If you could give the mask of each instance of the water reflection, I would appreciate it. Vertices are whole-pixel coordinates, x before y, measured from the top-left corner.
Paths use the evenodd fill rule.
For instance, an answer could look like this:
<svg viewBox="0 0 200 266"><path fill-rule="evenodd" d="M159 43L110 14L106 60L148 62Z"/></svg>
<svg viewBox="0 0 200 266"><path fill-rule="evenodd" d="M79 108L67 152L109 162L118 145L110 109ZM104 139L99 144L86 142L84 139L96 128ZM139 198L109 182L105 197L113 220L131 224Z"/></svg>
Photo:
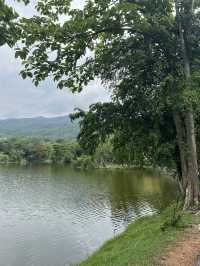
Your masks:
<svg viewBox="0 0 200 266"><path fill-rule="evenodd" d="M140 171L126 171L118 172L117 177L115 175L111 180L111 186L110 184L111 191L110 195L111 211L111 217L115 230L116 231L120 231L131 221L135 218L160 211L170 203L171 199L176 197L177 190L172 186L172 181L166 178L164 178L158 173L150 171L152 170Z"/></svg>
<svg viewBox="0 0 200 266"><path fill-rule="evenodd" d="M164 208L170 201L176 197L177 190L175 185L172 180L153 171L113 170L77 171L71 168L58 166L6 167L0 166L0 266L28 266L32 265L36 266L55 266L67 265L78 262L83 259L100 246L103 242L124 229L130 221L140 216L153 213Z"/></svg>

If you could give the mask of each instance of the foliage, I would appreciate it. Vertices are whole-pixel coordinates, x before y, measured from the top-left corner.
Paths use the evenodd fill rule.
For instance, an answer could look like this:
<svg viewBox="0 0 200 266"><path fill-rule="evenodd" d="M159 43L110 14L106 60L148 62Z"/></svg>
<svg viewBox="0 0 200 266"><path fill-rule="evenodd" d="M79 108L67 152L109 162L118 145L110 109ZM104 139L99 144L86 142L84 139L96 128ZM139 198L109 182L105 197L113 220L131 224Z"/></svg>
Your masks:
<svg viewBox="0 0 200 266"><path fill-rule="evenodd" d="M78 117L83 119L80 123L80 127L81 129L78 138L80 144L88 153L93 154L95 153L97 147L107 140L108 136L111 136L110 141L113 147L115 156L113 158L116 162L119 161L123 164L139 166L155 165L166 166L172 168L176 168L176 163L178 159L177 148L175 137L175 130L172 117L170 113L165 112L158 117L156 114L149 112L143 112L143 117L139 109L134 118L134 112L136 112L135 103L133 99L129 99L129 103L124 105L118 102L112 103L98 103L91 106L89 111L85 113L79 111L71 116L73 119ZM125 98L129 98L127 94ZM140 107L138 104L138 110ZM131 101L133 105L130 104Z"/></svg>
<svg viewBox="0 0 200 266"><path fill-rule="evenodd" d="M1 163L15 163L19 164L32 163L53 163L64 164L70 163L78 158L82 154L82 150L79 147L77 143L72 141L58 140L54 142L48 140L25 138L14 138L10 139L0 139L0 159Z"/></svg>
<svg viewBox="0 0 200 266"><path fill-rule="evenodd" d="M76 141L67 140L63 139L53 140L34 138L27 138L18 137L6 139L4 138L0 139L0 159L1 163L8 163L23 164L34 163L57 164L72 164L74 167L87 169L88 168L93 168L106 167L115 165L121 167L138 167L152 165L150 161L146 160L142 166L140 161L138 157L137 160L131 159L127 157L128 151L123 148L125 147L118 148L114 148L113 139L108 139L104 144L100 144L93 155L88 155L87 151L83 150L80 146Z"/></svg>
<svg viewBox="0 0 200 266"><path fill-rule="evenodd" d="M79 146L76 142L67 142L60 140L58 141L52 145L53 150L52 157L52 162L57 163L70 163L77 158L82 155L82 151Z"/></svg>
<svg viewBox="0 0 200 266"><path fill-rule="evenodd" d="M7 139L4 138L0 139L0 163L7 163L24 164L33 163L64 164L72 164L74 167L87 169L88 168L101 167L105 167L109 165L114 164L123 165L123 158L119 158L119 157L114 150L111 142L109 141L102 145L100 145L96 152L93 156L89 156L80 146L76 141L72 141L63 139L53 140L33 138L26 138L19 137L15 138L11 138Z"/></svg>
<svg viewBox="0 0 200 266"><path fill-rule="evenodd" d="M84 169L90 169L95 167L95 165L91 156L85 155L81 155L83 156L78 157L76 161L73 162L74 167Z"/></svg>
<svg viewBox="0 0 200 266"><path fill-rule="evenodd" d="M184 74L181 45L179 35L179 22L174 12L174 1L169 0L159 1L123 1L119 0L97 1L87 1L82 9L74 9L71 5L71 1L46 1L40 0L35 5L40 15L27 19L21 19L22 38L23 46L16 50L16 56L22 58L24 69L20 72L23 78L30 77L36 85L51 75L60 89L67 87L74 92L79 92L92 80L97 78L112 89L112 102L103 104L99 103L91 105L87 114L80 110L73 117L83 118L79 138L80 146L90 154L94 154L97 147L112 136L113 140L113 147L118 155L123 158L126 163L143 165L147 163L170 166L180 169L180 156L173 116L174 112L179 111L183 112L191 103L198 112L199 100L198 86L200 82L199 77L199 67L200 57L198 45L200 33L199 12L197 8L192 21L192 30L193 34L190 40L191 78L192 90L188 90Z"/></svg>
<svg viewBox="0 0 200 266"><path fill-rule="evenodd" d="M170 209L171 211L171 216L170 213L168 214L167 218L161 226L161 230L164 231L169 227L178 227L180 225L183 214L182 211L182 203L178 198L176 202L172 204Z"/></svg>
<svg viewBox="0 0 200 266"><path fill-rule="evenodd" d="M21 31L18 22L19 24L19 16L15 10L10 6L5 3L5 0L0 0L0 46L6 44L10 46L12 46L19 40ZM26 0L21 0L22 3L23 1L26 5L30 1ZM17 1L20 2L20 0Z"/></svg>
<svg viewBox="0 0 200 266"><path fill-rule="evenodd" d="M105 166L109 164L112 165L110 164L116 163L116 153L114 152L113 147L111 140L108 140L104 143L99 145L95 152L94 156L95 163L96 165ZM122 161L119 162L122 163Z"/></svg>
<svg viewBox="0 0 200 266"><path fill-rule="evenodd" d="M9 156L8 155L1 152L0 153L0 163L5 164L7 164L9 160Z"/></svg>

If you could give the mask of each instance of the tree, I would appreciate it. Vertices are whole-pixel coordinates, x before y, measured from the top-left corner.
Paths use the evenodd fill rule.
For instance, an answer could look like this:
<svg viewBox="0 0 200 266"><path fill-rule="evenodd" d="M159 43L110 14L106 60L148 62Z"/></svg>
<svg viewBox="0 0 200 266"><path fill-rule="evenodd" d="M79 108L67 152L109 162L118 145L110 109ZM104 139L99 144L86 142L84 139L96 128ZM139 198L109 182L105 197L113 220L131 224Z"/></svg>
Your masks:
<svg viewBox="0 0 200 266"><path fill-rule="evenodd" d="M141 95L137 97L129 92L122 94L118 88L117 92L115 91L114 98L112 103L101 103L93 104L88 112L79 111L71 115L72 119L81 118L81 129L78 138L80 144L85 152L96 155L96 149L103 142L107 142L108 136L111 136L111 141L113 148L112 157L115 158L117 163L127 164L130 166L137 166L141 167L149 165L163 166L171 168L176 168L180 178L181 178L179 153L177 153L177 147L175 131L172 114L166 108L162 113L158 113L151 109L148 103L141 104ZM143 102L145 99L145 95L143 95Z"/></svg>
<svg viewBox="0 0 200 266"><path fill-rule="evenodd" d="M23 46L16 51L16 56L20 56L23 61L24 68L21 72L22 78L31 77L35 85L51 75L60 89L68 87L74 92L80 91L92 80L99 78L113 90L113 102L100 108L96 105L91 107L89 112L84 118L82 125L91 125L87 130L87 135L82 131L81 136L84 144L94 141L94 148L98 140L97 134L103 142L109 134L121 134L120 141L126 133L129 138L133 130L133 143L141 143L144 158L153 153L160 143L164 143L167 148L172 147L173 152L172 157L176 154L175 161L179 163L182 189L185 195L185 209L199 206L199 185L195 133L195 121L198 110L199 96L199 71L200 53L199 49L200 23L199 1L191 0L140 0L108 0L100 1L88 0L82 10L71 8L71 0L39 0L36 5L37 11L41 14L29 19L21 19L22 39ZM166 135L159 126L168 126L171 120L171 127ZM97 122L96 117L104 127L100 128L96 135ZM147 142L149 148L144 155L144 150ZM150 137L146 132L151 132ZM60 15L64 20L60 21ZM166 114L169 119L165 120ZM95 113L96 108L99 112ZM121 122L117 121L122 118Z"/></svg>
<svg viewBox="0 0 200 266"><path fill-rule="evenodd" d="M181 115L176 113L174 114L174 118L176 126L177 131L177 135L180 148L183 144L183 141L186 141L187 147L186 155L181 153L181 160L183 172L184 186L186 188L185 207L187 208L192 205L199 206L199 186L197 154L196 141L195 132L194 115L192 103L188 103L184 111L184 116L181 122ZM194 25L199 22L199 18L195 19L195 15L194 11L196 2L193 0L182 2L176 0L175 3L177 23L178 24L180 44L180 48L182 55L183 66L184 72L184 77L185 85L186 89L191 91L193 89L191 67L192 67L193 51L192 51L194 43L189 40L192 38L196 41L199 40L195 38L197 33L196 31L193 36L192 32ZM183 146L182 150L185 148Z"/></svg>
<svg viewBox="0 0 200 266"><path fill-rule="evenodd" d="M18 22L19 15L17 13L13 8L6 4L4 0L0 0L0 46L7 44L7 45L12 46L14 45L19 38L20 34L20 28L17 22ZM30 1L26 0L21 0L22 3L23 1L26 5ZM20 0L17 1L20 2Z"/></svg>

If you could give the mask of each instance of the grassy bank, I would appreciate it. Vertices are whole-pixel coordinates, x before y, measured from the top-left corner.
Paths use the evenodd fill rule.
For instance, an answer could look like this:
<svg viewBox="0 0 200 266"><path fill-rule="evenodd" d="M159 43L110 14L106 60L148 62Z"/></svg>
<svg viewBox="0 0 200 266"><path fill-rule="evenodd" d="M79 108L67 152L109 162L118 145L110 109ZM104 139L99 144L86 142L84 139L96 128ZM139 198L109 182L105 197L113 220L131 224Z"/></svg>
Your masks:
<svg viewBox="0 0 200 266"><path fill-rule="evenodd" d="M181 218L176 227L167 226L164 231L160 229L165 224L170 222L173 214L173 208L169 208L161 214L142 218L131 224L130 224L125 232L119 236L107 242L95 253L85 261L80 264L80 266L124 266L126 265L133 266L137 265L138 266L142 265L147 266L151 265L153 266L157 265L158 259L164 248L171 242L176 240L178 236L182 233L185 228L189 226L193 223L198 223L199 217L196 217L191 214L181 213Z"/></svg>

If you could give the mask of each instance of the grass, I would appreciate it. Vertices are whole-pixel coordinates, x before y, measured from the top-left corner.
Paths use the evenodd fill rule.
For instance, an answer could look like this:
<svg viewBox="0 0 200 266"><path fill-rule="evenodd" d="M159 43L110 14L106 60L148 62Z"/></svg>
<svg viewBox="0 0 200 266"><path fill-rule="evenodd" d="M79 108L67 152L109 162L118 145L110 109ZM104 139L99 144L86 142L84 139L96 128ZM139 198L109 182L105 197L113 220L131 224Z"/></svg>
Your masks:
<svg viewBox="0 0 200 266"><path fill-rule="evenodd" d="M90 257L85 261L79 264L81 266L141 266L156 266L158 259L162 252L165 247L171 242L175 241L179 235L183 232L185 228L193 223L197 223L197 217L194 217L194 215L186 213L181 213L181 219L178 223L176 227L168 226L165 231L162 231L161 228L163 224L171 220L173 210L172 206L160 214L142 218L129 225L125 232L111 240L106 242L103 246Z"/></svg>

